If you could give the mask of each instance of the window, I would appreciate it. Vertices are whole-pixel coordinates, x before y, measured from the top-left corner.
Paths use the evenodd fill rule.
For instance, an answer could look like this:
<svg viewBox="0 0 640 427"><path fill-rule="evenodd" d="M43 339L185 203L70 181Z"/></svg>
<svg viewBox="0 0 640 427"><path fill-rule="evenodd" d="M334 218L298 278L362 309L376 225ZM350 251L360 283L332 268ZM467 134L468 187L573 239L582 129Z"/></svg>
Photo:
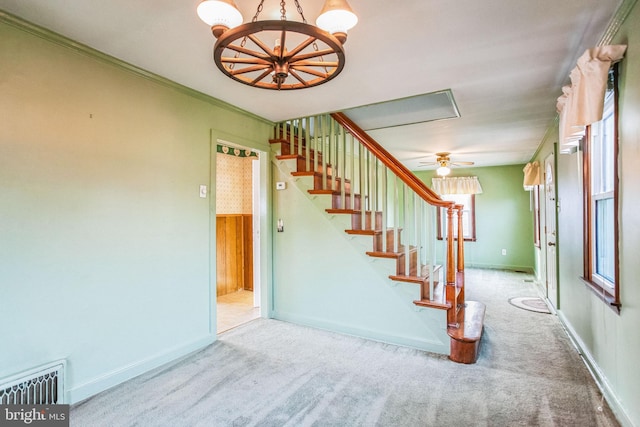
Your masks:
<svg viewBox="0 0 640 427"><path fill-rule="evenodd" d="M618 252L617 248L618 234L617 159L618 155L617 132L617 67L615 66L610 70L607 90L605 96L603 119L587 127L587 133L583 140L584 162L584 270L584 280L598 295L612 307L619 311L620 304L619 293Z"/></svg>
<svg viewBox="0 0 640 427"><path fill-rule="evenodd" d="M463 205L463 235L465 241L476 241L475 220L475 195L471 194L452 194L450 195L443 195L440 197L444 200L452 201L459 205ZM446 209L442 208L438 210L438 239L442 240L447 234L447 220ZM458 233L458 219L457 211L454 211L454 218L453 222L454 230L454 238L457 239Z"/></svg>
<svg viewBox="0 0 640 427"><path fill-rule="evenodd" d="M540 248L540 198L539 200L540 194L540 185L534 186L532 191L533 203L533 212L534 218L533 216L534 226L534 234L533 238L534 244L537 248Z"/></svg>

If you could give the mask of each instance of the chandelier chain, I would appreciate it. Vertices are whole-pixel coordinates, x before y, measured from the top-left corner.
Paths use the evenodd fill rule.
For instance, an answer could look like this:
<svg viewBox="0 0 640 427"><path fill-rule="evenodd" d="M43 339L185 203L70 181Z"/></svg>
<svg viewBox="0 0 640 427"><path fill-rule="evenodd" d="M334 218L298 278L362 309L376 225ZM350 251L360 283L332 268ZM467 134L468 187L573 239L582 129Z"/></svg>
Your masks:
<svg viewBox="0 0 640 427"><path fill-rule="evenodd" d="M281 20L286 20L286 9L285 7L286 5L284 0L281 0L280 4L281 10L280 8L281 16Z"/></svg>
<svg viewBox="0 0 640 427"><path fill-rule="evenodd" d="M256 12L252 19L252 22L257 22L259 14L262 12L263 8L264 0L261 0L257 7ZM240 44L240 45L243 49L246 45L247 39L246 35L242 40ZM233 70L235 65L236 64L232 63L228 65L229 70ZM239 58L240 53L237 51L234 55L235 59Z"/></svg>
<svg viewBox="0 0 640 427"><path fill-rule="evenodd" d="M298 1L299 0L294 0L295 4L297 8L297 10L301 17L303 22L304 23L306 24L307 22L305 16L304 16L302 8Z"/></svg>
<svg viewBox="0 0 640 427"><path fill-rule="evenodd" d="M263 6L264 0L261 0L258 6L255 14L253 18L252 17L252 22L257 22L258 16L262 11L263 10Z"/></svg>

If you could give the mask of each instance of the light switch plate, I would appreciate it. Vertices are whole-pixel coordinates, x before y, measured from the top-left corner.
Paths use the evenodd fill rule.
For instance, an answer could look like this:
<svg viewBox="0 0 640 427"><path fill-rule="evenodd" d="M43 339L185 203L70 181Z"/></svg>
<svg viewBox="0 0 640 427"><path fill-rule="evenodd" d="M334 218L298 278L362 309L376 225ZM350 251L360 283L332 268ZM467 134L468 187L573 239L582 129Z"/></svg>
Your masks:
<svg viewBox="0 0 640 427"><path fill-rule="evenodd" d="M205 185L200 185L199 190L199 194L200 198L206 198L207 196L207 186Z"/></svg>

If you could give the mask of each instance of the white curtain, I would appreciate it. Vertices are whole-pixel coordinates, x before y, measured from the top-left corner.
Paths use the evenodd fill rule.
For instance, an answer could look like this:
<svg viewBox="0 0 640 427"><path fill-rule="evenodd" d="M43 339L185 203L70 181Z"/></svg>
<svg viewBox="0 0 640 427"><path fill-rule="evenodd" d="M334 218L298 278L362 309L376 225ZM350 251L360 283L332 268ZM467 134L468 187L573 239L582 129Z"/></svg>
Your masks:
<svg viewBox="0 0 640 427"><path fill-rule="evenodd" d="M563 94L557 99L557 109L560 118L559 123L560 143L561 147L576 146L585 132L585 126L589 125L602 119L604 99L607 83L608 72L611 64L623 58L627 45L612 45L597 47L586 50L578 60L577 65L570 73L571 85L563 87Z"/></svg>
<svg viewBox="0 0 640 427"><path fill-rule="evenodd" d="M473 176L474 177L462 177L440 178L432 178L432 189L440 195L451 194L478 194L482 193L482 188L477 177Z"/></svg>
<svg viewBox="0 0 640 427"><path fill-rule="evenodd" d="M531 191L537 185L541 185L540 169L540 165L538 161L534 161L536 162L527 163L523 170L524 176L523 186L526 191Z"/></svg>

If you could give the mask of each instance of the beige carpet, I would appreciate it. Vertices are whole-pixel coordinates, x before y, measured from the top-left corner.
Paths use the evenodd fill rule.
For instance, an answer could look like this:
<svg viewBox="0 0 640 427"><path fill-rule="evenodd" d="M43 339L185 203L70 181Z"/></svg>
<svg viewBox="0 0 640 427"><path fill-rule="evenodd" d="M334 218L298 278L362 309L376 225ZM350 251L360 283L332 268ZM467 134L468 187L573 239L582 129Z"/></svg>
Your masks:
<svg viewBox="0 0 640 427"><path fill-rule="evenodd" d="M537 296L533 285L522 280L531 277L523 274L474 269L467 273L467 296L487 304L485 331L478 362L473 365L455 364L443 356L272 320L258 319L221 335L216 343L174 365L155 370L75 406L71 410L71 426L394 426L618 426L605 401L601 411L601 396L591 376L554 315L544 315L516 308L508 303L508 297Z"/></svg>

